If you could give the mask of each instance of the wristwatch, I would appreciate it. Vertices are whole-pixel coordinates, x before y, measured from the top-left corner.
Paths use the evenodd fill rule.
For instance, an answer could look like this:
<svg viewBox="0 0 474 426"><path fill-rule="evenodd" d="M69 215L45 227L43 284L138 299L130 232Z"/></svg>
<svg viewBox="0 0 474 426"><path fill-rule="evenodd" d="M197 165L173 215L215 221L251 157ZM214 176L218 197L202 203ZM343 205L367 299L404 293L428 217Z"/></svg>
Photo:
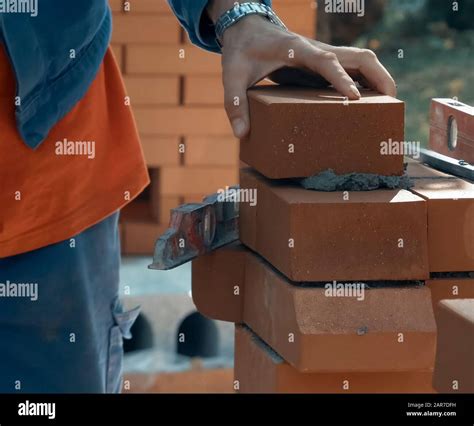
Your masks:
<svg viewBox="0 0 474 426"><path fill-rule="evenodd" d="M271 8L264 4L255 2L247 2L242 4L236 3L235 6L223 14L217 21L215 25L216 40L220 48L222 48L222 40L224 32L230 27L245 17L253 14L266 17L272 23L286 30L288 29L282 21Z"/></svg>

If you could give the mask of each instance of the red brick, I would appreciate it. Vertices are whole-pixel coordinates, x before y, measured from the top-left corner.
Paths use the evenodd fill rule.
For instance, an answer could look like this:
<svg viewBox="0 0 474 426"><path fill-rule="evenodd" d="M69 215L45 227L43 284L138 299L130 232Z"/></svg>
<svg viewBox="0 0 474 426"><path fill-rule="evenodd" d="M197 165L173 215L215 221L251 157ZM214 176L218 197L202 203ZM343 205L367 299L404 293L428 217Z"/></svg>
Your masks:
<svg viewBox="0 0 474 426"><path fill-rule="evenodd" d="M222 188L229 186L236 185L238 181L238 170L235 168L213 167L206 168L188 167L163 167L161 170L161 186L160 190L162 195L177 195L181 194L192 195L211 194Z"/></svg>
<svg viewBox="0 0 474 426"><path fill-rule="evenodd" d="M171 210L181 205L181 197L177 196L163 196L161 192L160 177L160 169L153 169L150 174L151 181L150 190L150 199L151 211L154 219L159 223L166 225L170 223Z"/></svg>
<svg viewBox="0 0 474 426"><path fill-rule="evenodd" d="M187 46L181 45L171 46L155 45L151 46L147 45L128 45L126 59L126 72L130 74L160 74L183 75L190 75L209 74L220 75L221 72L220 55L210 53L191 45Z"/></svg>
<svg viewBox="0 0 474 426"><path fill-rule="evenodd" d="M307 1L296 3L282 3L282 2L273 4L273 8L288 28L292 31L310 38L315 38L316 20L316 1L310 0L305 0Z"/></svg>
<svg viewBox="0 0 474 426"><path fill-rule="evenodd" d="M193 195L184 195L183 198L183 204L200 203L202 203L204 198L210 194L197 194Z"/></svg>
<svg viewBox="0 0 474 426"><path fill-rule="evenodd" d="M437 319L438 329L438 346L435 369L434 380L434 386L437 391L444 393L474 393L474 303L474 299L460 299L456 300L442 300L438 305Z"/></svg>
<svg viewBox="0 0 474 426"><path fill-rule="evenodd" d="M150 222L154 221L153 213L151 207L149 200L136 199L124 207L121 211L120 219L121 223L138 222Z"/></svg>
<svg viewBox="0 0 474 426"><path fill-rule="evenodd" d="M323 285L302 286L288 280L257 255L237 245L231 245L193 261L193 296L200 311L214 319L247 324L258 336L274 349L289 363L298 370L304 372L343 372L406 371L432 368L434 363L436 336L436 327L433 315L430 290L424 287L398 286L365 289L362 301L354 297L328 297ZM242 300L232 296L233 287L237 285L244 296L242 309ZM403 342L399 341L401 332L403 336Z"/></svg>
<svg viewBox="0 0 474 426"><path fill-rule="evenodd" d="M221 138L211 137L190 137L186 139L185 164L191 166L233 166L237 168L239 161L239 141L232 137L225 137Z"/></svg>
<svg viewBox="0 0 474 426"><path fill-rule="evenodd" d="M433 99L431 104L430 125L430 148L440 153L456 159L462 159L470 163L474 164L474 108L465 104L459 103L451 99ZM450 149L448 142L448 123L453 116L456 120L458 131L458 137L456 149Z"/></svg>
<svg viewBox="0 0 474 426"><path fill-rule="evenodd" d="M158 209L159 219L160 223L165 224L169 224L171 214L171 210L177 207L182 204L180 197L176 196L160 196L158 204Z"/></svg>
<svg viewBox="0 0 474 426"><path fill-rule="evenodd" d="M344 104L343 98L334 91L297 88L288 88L280 86L266 86L252 89L249 93L251 124L251 131L248 139L241 142L241 160L253 167L268 178L307 177L332 168L338 174L354 172L376 173L386 175L401 175L403 171L403 155L384 155L381 150L381 143L390 141L400 142L404 140L404 103L391 97L380 95L370 91L362 91L362 99Z"/></svg>
<svg viewBox="0 0 474 426"><path fill-rule="evenodd" d="M433 278L426 281L426 285L431 291L433 307L435 310L439 302L444 299L457 299L474 298L474 273L472 278L464 277L466 278Z"/></svg>
<svg viewBox="0 0 474 426"><path fill-rule="evenodd" d="M474 271L474 184L453 177L411 161L408 166L408 173L414 180L415 185L412 191L421 197L427 200L428 212L428 236L429 264L431 272L468 271Z"/></svg>
<svg viewBox="0 0 474 426"><path fill-rule="evenodd" d="M231 244L192 261L192 290L193 300L199 312L208 317L213 319L239 323L242 321L242 316L245 282L245 266L247 254L247 250L239 244Z"/></svg>
<svg viewBox="0 0 474 426"><path fill-rule="evenodd" d="M131 104L134 105L179 105L180 96L179 92L180 88L179 77L137 77L125 76L124 80L126 85L128 95L130 96Z"/></svg>
<svg viewBox="0 0 474 426"><path fill-rule="evenodd" d="M345 193L335 192L319 192L306 190L296 184L268 180L249 169L243 169L241 173L241 189L257 190L257 202L254 208L248 203L240 203L240 240L264 257L275 267L292 280L297 281L370 280L411 280L428 278L427 233L427 206L423 199L405 190L387 190ZM343 199L348 194L348 200Z"/></svg>
<svg viewBox="0 0 474 426"><path fill-rule="evenodd" d="M224 90L221 76L213 76L209 77L205 76L187 76L185 79L185 105L216 105L223 106L224 100Z"/></svg>
<svg viewBox="0 0 474 426"><path fill-rule="evenodd" d="M123 230L122 253L129 255L153 255L155 243L156 241L167 228L169 226L162 224L158 224L152 221L146 222L126 222L122 223Z"/></svg>
<svg viewBox="0 0 474 426"><path fill-rule="evenodd" d="M142 134L158 134L168 136L228 136L232 135L232 131L224 109L220 108L173 107L159 107L155 108L135 107L134 112L138 127Z"/></svg>
<svg viewBox="0 0 474 426"><path fill-rule="evenodd" d="M140 15L124 14L114 15L114 28L112 38L112 42L117 43L144 43L167 44L176 44L180 42L181 34L181 28L176 17L172 16L166 16L155 14Z"/></svg>
<svg viewBox="0 0 474 426"><path fill-rule="evenodd" d="M302 373L292 367L247 329L236 327L235 381L237 381L240 393L433 393L432 383L432 371L394 372L385 372L363 373L358 372L338 373Z"/></svg>
<svg viewBox="0 0 474 426"><path fill-rule="evenodd" d="M121 221L122 253L130 255L149 255L153 253L155 243L159 236L168 228L167 224L159 224L156 220L152 207L150 199L136 199L122 210L121 217Z"/></svg>
<svg viewBox="0 0 474 426"><path fill-rule="evenodd" d="M173 166L178 166L180 163L180 156L179 151L180 137L153 136L141 136L141 142L147 164L150 167Z"/></svg>
<svg viewBox="0 0 474 426"><path fill-rule="evenodd" d="M215 394L228 393L233 393L233 370L229 368L208 369L172 372L148 373L140 373L126 374L124 378L124 383L129 385L129 390L123 388L123 393L137 393L141 394L146 393L175 393L179 394L186 393L211 393Z"/></svg>

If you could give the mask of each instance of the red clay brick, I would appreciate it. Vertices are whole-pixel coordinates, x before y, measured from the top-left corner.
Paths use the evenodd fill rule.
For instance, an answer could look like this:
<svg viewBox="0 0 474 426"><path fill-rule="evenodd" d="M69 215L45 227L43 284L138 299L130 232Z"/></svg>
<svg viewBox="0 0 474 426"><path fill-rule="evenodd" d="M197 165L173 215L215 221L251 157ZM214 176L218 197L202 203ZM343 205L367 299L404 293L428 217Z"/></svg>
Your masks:
<svg viewBox="0 0 474 426"><path fill-rule="evenodd" d="M436 308L439 302L444 299L457 299L474 298L474 274L472 278L434 278L426 281L426 285L431 291L433 307L436 313Z"/></svg>
<svg viewBox="0 0 474 426"><path fill-rule="evenodd" d="M144 43L167 44L176 44L180 42L181 34L181 28L177 19L173 16L165 16L156 14L138 15L123 13L114 16L114 28L112 38L112 42L117 43Z"/></svg>
<svg viewBox="0 0 474 426"><path fill-rule="evenodd" d="M136 393L140 394L147 393L175 393L179 394L186 393L211 393L215 394L228 393L234 393L233 386L233 369L228 368L210 369L203 368L194 370L173 372L148 373L136 373L126 374L124 378L124 383L129 384L129 390L124 388L123 393Z"/></svg>
<svg viewBox="0 0 474 426"><path fill-rule="evenodd" d="M243 169L241 173L241 188L257 191L257 204L254 208L248 203L240 203L240 238L243 243L257 252L293 281L374 280L408 280L428 278L427 221L427 206L423 199L405 190L385 190L366 192L352 192L348 194L337 192L319 192L306 190L296 184L271 181L249 169Z"/></svg>
<svg viewBox="0 0 474 426"><path fill-rule="evenodd" d="M141 142L147 164L150 167L173 166L178 166L180 163L180 156L179 151L180 137L153 136L141 136Z"/></svg>
<svg viewBox="0 0 474 426"><path fill-rule="evenodd" d="M403 152L399 155L384 155L381 149L381 143L392 141L399 142L404 140L404 103L396 99L369 91L362 91L362 100L352 101L345 105L343 98L334 91L274 86L252 88L249 94L251 121L251 130L249 138L241 142L241 160L253 167L268 178L307 177L332 168L338 174L353 172L375 173L387 175L401 175L403 171Z"/></svg>
<svg viewBox="0 0 474 426"><path fill-rule="evenodd" d="M458 104L452 99L433 99L431 104L430 125L430 148L440 153L456 159L461 159L474 164L474 108L464 104ZM448 124L450 117L454 117L456 120L458 131L457 145L455 149L450 149L448 142Z"/></svg>
<svg viewBox="0 0 474 426"><path fill-rule="evenodd" d="M154 220L159 223L166 225L169 224L171 210L177 207L181 204L181 197L177 196L164 196L161 194L160 175L160 169L152 169L150 175L151 182L150 189L150 200L151 212Z"/></svg>
<svg viewBox="0 0 474 426"><path fill-rule="evenodd" d="M431 303L430 291L425 288L407 287L378 288L364 291L364 301L353 297L327 297L323 287L298 287L270 267L265 261L249 253L246 264L246 283L243 321L287 361L300 371L306 372L339 371L394 371L426 369L432 368L435 354L436 330ZM403 344L398 341L399 333L403 333ZM288 341L291 333L295 341Z"/></svg>
<svg viewBox="0 0 474 426"><path fill-rule="evenodd" d="M433 393L432 383L432 371L394 372L354 373L303 373L296 370L275 353L256 336L247 329L236 327L235 381L237 381L240 393Z"/></svg>
<svg viewBox="0 0 474 426"><path fill-rule="evenodd" d="M178 77L139 77L125 76L124 80L126 85L127 93L130 97L131 103L133 105L178 105L180 100L180 85Z"/></svg>
<svg viewBox="0 0 474 426"><path fill-rule="evenodd" d="M438 305L437 319L438 329L438 346L433 385L437 391L444 393L474 393L474 303L474 299L459 299L457 300L442 300Z"/></svg>
<svg viewBox="0 0 474 426"><path fill-rule="evenodd" d="M167 136L228 136L232 135L232 131L224 109L220 108L175 107L159 107L155 108L135 107L134 112L138 127L142 134L159 134Z"/></svg>
<svg viewBox="0 0 474 426"><path fill-rule="evenodd" d="M199 203L203 202L203 200L208 194L197 194L193 195L184 195L182 198L182 203L185 204L195 203Z"/></svg>
<svg viewBox="0 0 474 426"><path fill-rule="evenodd" d="M185 96L184 100L186 105L216 105L223 106L224 100L224 90L221 76L213 76L209 77L205 76L187 76L185 79Z"/></svg>
<svg viewBox="0 0 474 426"><path fill-rule="evenodd" d="M176 196L160 196L158 203L158 209L159 219L160 223L165 224L169 224L171 212L171 210L177 207L182 204L180 197Z"/></svg>
<svg viewBox="0 0 474 426"><path fill-rule="evenodd" d="M127 45L126 66L126 72L130 74L160 74L183 75L189 75L210 74L219 75L221 71L220 56L205 51L194 46L188 45L165 46L161 45L131 45Z"/></svg>
<svg viewBox="0 0 474 426"><path fill-rule="evenodd" d="M121 231L122 253L132 255L149 255L153 253L154 245L159 236L166 230L168 224L158 224L154 217L150 200L142 200L138 199L127 205L121 212Z"/></svg>
<svg viewBox="0 0 474 426"><path fill-rule="evenodd" d="M429 264L431 272L470 271L474 271L474 184L453 177L429 168L418 163L410 162L408 166L408 174L414 178L415 187L411 190L421 197L427 200L428 212L428 238Z"/></svg>
<svg viewBox="0 0 474 426"><path fill-rule="evenodd" d="M190 137L186 139L185 164L191 166L232 166L237 167L239 163L239 141L232 137L225 137L221 138L211 137Z"/></svg>
<svg viewBox="0 0 474 426"><path fill-rule="evenodd" d="M430 290L424 287L391 287L366 289L361 300L356 297L328 297L324 286L299 286L285 278L261 258L237 245L231 245L193 261L193 297L200 302L195 305L203 313L215 319L246 324L263 340L278 352L284 359L298 370L304 372L345 372L406 371L432 368L434 363L436 336L436 329L431 302ZM232 297L233 289L237 284L244 294L243 307L241 299ZM399 341L401 332L403 341Z"/></svg>
<svg viewBox="0 0 474 426"><path fill-rule="evenodd" d="M208 317L213 319L239 323L242 321L242 316L245 282L245 267L247 251L242 245L235 243L221 248L211 253L193 260L192 265L192 290L193 300L199 312Z"/></svg>
<svg viewBox="0 0 474 426"><path fill-rule="evenodd" d="M120 218L121 223L136 222L150 222L154 221L154 219L151 207L149 200L136 199L131 202L124 207L121 211Z"/></svg>
<svg viewBox="0 0 474 426"><path fill-rule="evenodd" d="M122 223L123 230L122 253L129 255L153 255L155 243L159 237L167 228L169 226L162 224L158 224L152 221L147 222L126 222Z"/></svg>
<svg viewBox="0 0 474 426"><path fill-rule="evenodd" d="M272 5L274 9L285 24L290 30L304 36L311 38L315 38L316 22L316 10L315 6L316 2L311 0L305 0L307 1L296 3L276 3Z"/></svg>
<svg viewBox="0 0 474 426"><path fill-rule="evenodd" d="M213 167L206 168L196 167L163 167L161 170L161 186L160 190L162 195L178 195L182 194L191 195L211 194L222 188L229 186L236 185L238 181L238 170L235 168Z"/></svg>

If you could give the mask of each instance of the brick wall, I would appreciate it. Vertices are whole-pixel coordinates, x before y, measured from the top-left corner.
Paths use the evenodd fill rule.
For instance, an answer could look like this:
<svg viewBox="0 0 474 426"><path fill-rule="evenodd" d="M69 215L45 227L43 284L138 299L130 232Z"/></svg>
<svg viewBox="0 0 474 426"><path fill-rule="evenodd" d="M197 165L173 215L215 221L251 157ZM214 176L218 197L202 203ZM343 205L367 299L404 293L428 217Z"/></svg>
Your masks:
<svg viewBox="0 0 474 426"><path fill-rule="evenodd" d="M114 28L112 46L123 73L128 93L138 126L145 155L151 173L152 187L123 211L121 224L123 252L131 254L151 254L156 238L168 225L169 209L188 202L201 201L204 196L226 186L238 184L239 154L238 142L234 138L223 107L223 89L221 81L220 56L202 50L190 44L185 33L174 16L165 0L109 0L114 16ZM315 34L316 14L315 2L311 0L275 0L274 7L290 28L311 38Z"/></svg>
<svg viewBox="0 0 474 426"><path fill-rule="evenodd" d="M465 336L472 334L474 320L472 314L474 284L474 183L437 171L411 159L405 159L407 171L414 185L407 189L379 189L370 191L338 190L328 192L307 190L294 180L273 180L282 177L310 176L321 168L359 173L372 168L385 175L403 174L403 150L384 155L380 143L388 139L404 141L403 103L363 89L361 100L346 102L334 92L271 87L253 90L251 108L253 149L245 153L245 160L252 168L241 169L240 187L256 195L253 204L240 200L239 242L226 246L193 261L192 292L196 307L207 317L236 323L234 389L241 392L326 393L433 393L433 371L436 365L435 386L443 392L472 392L472 346L465 343ZM278 125L270 127L264 123L279 118ZM356 284L365 286L358 294Z"/></svg>

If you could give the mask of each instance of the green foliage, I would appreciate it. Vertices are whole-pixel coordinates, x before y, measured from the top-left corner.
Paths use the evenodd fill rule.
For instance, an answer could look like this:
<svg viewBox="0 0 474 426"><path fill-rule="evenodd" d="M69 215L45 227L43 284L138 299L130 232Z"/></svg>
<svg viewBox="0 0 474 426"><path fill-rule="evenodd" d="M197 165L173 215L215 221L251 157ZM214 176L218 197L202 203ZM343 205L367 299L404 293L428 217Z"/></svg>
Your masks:
<svg viewBox="0 0 474 426"><path fill-rule="evenodd" d="M444 0L427 0L424 10L424 13L428 22L444 22L451 28L462 31L469 29L474 29L474 1L470 0L460 0L456 1Z"/></svg>

